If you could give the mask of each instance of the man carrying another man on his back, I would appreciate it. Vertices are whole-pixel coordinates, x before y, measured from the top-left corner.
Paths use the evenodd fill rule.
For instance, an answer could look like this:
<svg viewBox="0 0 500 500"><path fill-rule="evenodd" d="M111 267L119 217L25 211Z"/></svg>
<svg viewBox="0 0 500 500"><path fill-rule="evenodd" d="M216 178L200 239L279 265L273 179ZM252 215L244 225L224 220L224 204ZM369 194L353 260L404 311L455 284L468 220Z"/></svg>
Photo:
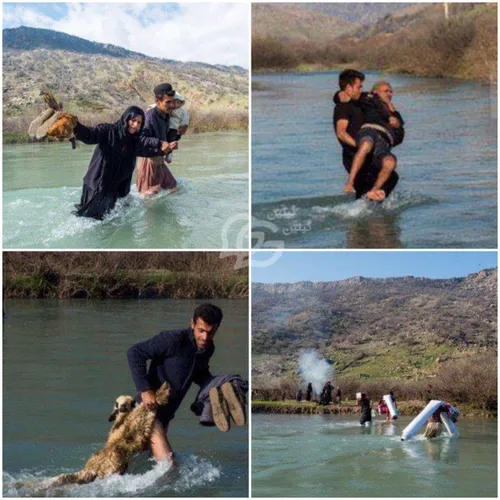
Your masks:
<svg viewBox="0 0 500 500"><path fill-rule="evenodd" d="M342 153L343 165L349 174L349 180L346 186L346 192L354 190L357 199L366 194L368 198L374 201L381 201L389 195L397 184L399 176L395 171L395 157L390 153L390 149L403 141L404 135L403 121L401 115L396 111L392 102L392 89L387 82L380 82L374 86L375 95L362 92L364 77L363 73L348 68L339 75L339 90L334 97L335 106L333 120L336 135L342 147ZM359 133L363 128L364 135L371 135L380 140L374 142L374 137L363 137L363 146L367 146L371 140L371 148L367 147L364 151L358 151L359 145ZM377 146L379 142L388 147L382 148ZM351 173L354 162L356 171ZM379 155L379 149L384 153ZM352 189L347 191L347 185ZM367 117L367 110L371 112ZM380 122L373 125L373 121Z"/></svg>

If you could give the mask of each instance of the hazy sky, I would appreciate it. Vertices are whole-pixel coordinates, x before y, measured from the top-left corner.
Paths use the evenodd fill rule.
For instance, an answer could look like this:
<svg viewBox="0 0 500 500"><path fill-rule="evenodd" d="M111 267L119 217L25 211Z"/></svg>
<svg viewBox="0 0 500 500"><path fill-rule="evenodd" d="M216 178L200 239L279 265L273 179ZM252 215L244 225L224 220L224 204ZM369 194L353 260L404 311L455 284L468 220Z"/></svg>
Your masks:
<svg viewBox="0 0 500 500"><path fill-rule="evenodd" d="M199 61L211 64L238 65L249 69L249 49L250 5L244 3L69 3L3 3L3 28L13 28L21 25L55 30L96 42L112 44L151 56L184 61Z"/></svg>
<svg viewBox="0 0 500 500"><path fill-rule="evenodd" d="M372 277L396 277L410 275L418 277L441 278L462 277L486 268L497 267L497 257L496 252L430 252L390 252L386 251L340 252L290 252L286 251L274 264L267 267L252 266L252 281L266 283L307 281L335 281L355 276ZM270 258L272 252L253 252L252 261L262 262Z"/></svg>

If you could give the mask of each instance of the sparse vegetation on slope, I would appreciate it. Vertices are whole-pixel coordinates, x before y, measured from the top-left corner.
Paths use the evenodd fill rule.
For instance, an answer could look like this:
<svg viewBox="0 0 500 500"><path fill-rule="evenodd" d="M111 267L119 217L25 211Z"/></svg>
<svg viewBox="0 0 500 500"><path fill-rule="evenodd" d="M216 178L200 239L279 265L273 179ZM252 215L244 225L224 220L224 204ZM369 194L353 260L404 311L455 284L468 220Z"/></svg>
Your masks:
<svg viewBox="0 0 500 500"><path fill-rule="evenodd" d="M26 133L28 125L45 106L39 94L42 88L48 89L64 102L65 111L78 116L82 122L91 125L99 123L116 121L127 106L135 104L145 108L154 102L152 90L155 85L168 80L187 100L187 108L192 115L190 131L244 129L248 128L248 72L238 67L215 66L201 63L185 63L148 57L115 47L98 44L55 32L24 28L22 42L17 46L13 41L3 48L3 108L4 134ZM40 37L47 36L46 32L52 33L54 37L64 36L64 43L54 44L40 44ZM87 45L83 41L97 47L90 58ZM36 38L30 44L26 30ZM9 39L15 38L15 34L9 33Z"/></svg>
<svg viewBox="0 0 500 500"><path fill-rule="evenodd" d="M437 280L411 277L384 279L353 278L339 282L279 284L269 285L253 284L252 329L253 374L256 381L283 383L287 381L298 382L298 358L302 350L313 349L335 366L336 377L363 382L383 381L400 382L435 379L445 366L460 366L461 360L471 360L475 357L497 352L497 269L482 271L464 278Z"/></svg>
<svg viewBox="0 0 500 500"><path fill-rule="evenodd" d="M293 25L290 25L290 36L278 35L271 30L261 29L252 41L252 63L254 71L261 71L309 69L331 69L349 65L361 70L376 69L407 73L423 76L455 77L493 81L497 81L497 4L450 4L451 14L447 21L444 17L442 5L428 4L414 9L407 8L386 16L348 36L336 31L322 38L299 39L293 32Z"/></svg>

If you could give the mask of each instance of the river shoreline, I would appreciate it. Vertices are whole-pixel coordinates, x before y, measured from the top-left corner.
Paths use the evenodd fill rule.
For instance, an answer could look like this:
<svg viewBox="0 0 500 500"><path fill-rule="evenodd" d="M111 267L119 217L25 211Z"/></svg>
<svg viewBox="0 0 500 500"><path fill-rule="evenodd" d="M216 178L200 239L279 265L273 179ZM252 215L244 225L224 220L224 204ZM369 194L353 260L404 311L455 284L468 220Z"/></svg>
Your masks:
<svg viewBox="0 0 500 500"><path fill-rule="evenodd" d="M4 130L3 132L2 145L38 143L36 144L51 144L61 142L55 139L50 138L40 141L35 140L30 138L27 134L19 132L10 132ZM192 131L188 131L188 135L197 134L201 134L209 132L221 132L225 133L234 132L240 132L248 130L248 126L239 126L235 125L221 128L215 127L206 127L196 128Z"/></svg>
<svg viewBox="0 0 500 500"><path fill-rule="evenodd" d="M190 299L198 298L217 299L240 299L248 297L248 281L246 276L236 276L230 277L215 273L205 276L201 276L196 273L160 270L152 270L147 272L137 271L111 271L107 273L80 272L76 273L60 274L56 271L50 270L35 274L28 274L20 273L15 276L4 274L4 282L3 286L4 298L21 299L43 298L48 299Z"/></svg>
<svg viewBox="0 0 500 500"><path fill-rule="evenodd" d="M252 75L258 75L284 73L299 73L303 74L314 73L322 73L339 72L349 68L354 68L363 72L375 71L382 72L389 75L395 75L412 76L422 78L453 79L466 82L481 82L496 85L498 80L487 79L457 74L422 74L418 72L406 71L396 68L392 68L359 67L359 63L353 62L352 63L332 66L327 66L320 64L300 64L297 66L289 68L272 67L260 68L252 68ZM258 88L254 88L254 83L252 80L252 90L261 90Z"/></svg>
<svg viewBox="0 0 500 500"><path fill-rule="evenodd" d="M322 414L341 415L352 415L359 414L359 410L354 401L346 401L341 404L322 405L308 402L298 403L291 400L283 401L252 401L252 413L257 414L289 414L312 415ZM454 403L461 410L461 417L497 418L497 413L472 407L466 404ZM426 403L419 401L398 401L398 407L401 416L415 416L419 414L426 405ZM375 403L372 408L376 409Z"/></svg>

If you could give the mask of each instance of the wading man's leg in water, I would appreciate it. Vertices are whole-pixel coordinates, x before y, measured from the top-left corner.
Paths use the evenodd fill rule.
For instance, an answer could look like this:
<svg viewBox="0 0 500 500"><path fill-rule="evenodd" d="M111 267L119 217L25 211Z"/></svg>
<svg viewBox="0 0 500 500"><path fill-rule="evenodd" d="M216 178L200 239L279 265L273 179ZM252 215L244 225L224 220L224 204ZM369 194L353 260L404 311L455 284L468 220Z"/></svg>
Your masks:
<svg viewBox="0 0 500 500"><path fill-rule="evenodd" d="M167 438L168 424L165 428L163 425L158 419L156 419L150 441L151 451L154 457L157 461L161 461L166 460L173 464L174 462L174 455L173 450Z"/></svg>
<svg viewBox="0 0 500 500"><path fill-rule="evenodd" d="M381 201L385 199L386 195L385 190L381 188L386 184L397 165L397 159L392 155L386 155L382 160L382 167L379 173L376 181L373 187L367 194L367 198L374 201Z"/></svg>
<svg viewBox="0 0 500 500"><path fill-rule="evenodd" d="M373 148L373 141L368 138L363 138L355 155L353 159L352 166L349 172L349 176L344 188L344 193L355 193L354 182L355 184L356 177L364 163L367 156Z"/></svg>

